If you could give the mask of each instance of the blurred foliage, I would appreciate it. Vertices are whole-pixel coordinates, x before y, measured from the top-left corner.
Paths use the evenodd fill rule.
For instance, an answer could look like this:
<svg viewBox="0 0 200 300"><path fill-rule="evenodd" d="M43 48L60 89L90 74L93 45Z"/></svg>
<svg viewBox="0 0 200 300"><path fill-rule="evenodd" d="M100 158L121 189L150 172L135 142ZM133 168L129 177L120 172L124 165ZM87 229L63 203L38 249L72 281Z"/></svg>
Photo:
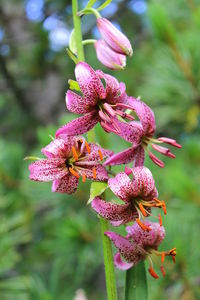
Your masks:
<svg viewBox="0 0 200 300"><path fill-rule="evenodd" d="M68 59L64 46L58 52L52 48L49 38L49 32L43 26L46 19L55 15L72 30L71 1L44 1L42 18L38 21L27 20L25 9L28 1L17 0L10 2L2 0L0 11L0 29L5 33L0 41L0 117L1 131L0 150L0 300L58 300L74 299L76 291L81 288L85 290L88 299L100 300L105 298L105 293L102 248L98 220L90 206L86 206L89 196L90 181L80 185L79 191L72 195L51 194L51 184L32 182L28 179L28 163L22 159L28 155L40 155L40 149L50 142L49 134L54 135L57 127L75 117L65 111L64 96L69 78L74 79L73 69L75 64ZM134 1L113 1L119 8L110 15L111 20L118 22L133 44L135 54L128 61L128 67L122 72L113 72L118 79L126 82L128 94L142 97L155 111L157 123L157 134L176 138L183 145L183 149L175 152L177 156L175 160L165 159L166 167L161 170L146 158L146 165L151 169L156 180L160 197L167 200L168 214L163 219L167 234L161 249L168 249L176 245L178 254L176 266L166 258L167 276L156 281L148 276L149 286L149 300L187 300L200 299L199 245L200 181L200 141L199 137L200 87L200 58L199 54L200 4L199 0L182 0L178 1L148 0L146 12L140 15L133 12L130 8ZM103 146L118 152L129 145L112 134L106 135L98 125L96 129L98 142ZM95 67L104 69L97 60L92 46L86 46L86 59ZM83 18L84 37L91 37L95 19L90 15L87 20ZM124 285L124 273L116 269L120 298L123 299ZM114 195L109 191L108 196L114 199ZM122 168L115 167L116 172Z"/></svg>

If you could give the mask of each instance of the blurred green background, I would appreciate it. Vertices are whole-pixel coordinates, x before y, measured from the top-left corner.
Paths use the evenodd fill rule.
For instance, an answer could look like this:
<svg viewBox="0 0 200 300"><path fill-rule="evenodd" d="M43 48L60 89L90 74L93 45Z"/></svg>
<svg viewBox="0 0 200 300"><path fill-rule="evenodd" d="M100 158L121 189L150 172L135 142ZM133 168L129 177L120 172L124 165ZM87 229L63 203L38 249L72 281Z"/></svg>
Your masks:
<svg viewBox="0 0 200 300"><path fill-rule="evenodd" d="M64 100L69 78L74 79L74 63L67 57L66 50L72 28L71 1L63 0L15 0L9 1L1 0L0 11L0 179L0 300L65 300L106 299L105 290L102 249L99 223L96 215L86 203L88 199L90 183L80 184L79 190L73 195L61 195L51 192L51 184L32 182L28 179L28 162L23 160L26 155L40 156L40 149L50 142L49 134L54 135L57 128L75 116L67 113ZM126 71L112 72L118 79L126 82L128 95L139 96L154 109L157 123L157 136L166 136L174 138L183 145L182 149L174 152L177 156L176 160L165 159L166 165L164 169L160 169L146 158L146 164L153 172L161 198L167 201L168 214L163 219L167 234L161 249L169 249L176 246L178 255L176 266L167 258L165 264L167 274L164 279L155 280L148 275L149 300L187 300L200 299L200 253L199 249L200 215L200 68L200 0L166 0L143 0L115 1L101 13L124 31L133 44L134 54L128 61ZM112 134L106 135L98 125L96 131L99 143L116 151L123 149L129 145ZM84 38L99 38L93 15L82 19ZM95 68L103 68L97 60L93 46L85 47L87 61ZM122 271L116 270L119 292L119 300L123 299L124 275ZM84 6L87 1L80 1L80 6Z"/></svg>

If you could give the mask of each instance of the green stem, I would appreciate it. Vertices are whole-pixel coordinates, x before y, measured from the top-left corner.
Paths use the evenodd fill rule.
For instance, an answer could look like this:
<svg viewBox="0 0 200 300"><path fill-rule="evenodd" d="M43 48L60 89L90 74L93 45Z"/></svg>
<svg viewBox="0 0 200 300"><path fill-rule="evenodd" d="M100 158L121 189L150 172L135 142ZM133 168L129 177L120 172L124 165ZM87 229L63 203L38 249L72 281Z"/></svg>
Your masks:
<svg viewBox="0 0 200 300"><path fill-rule="evenodd" d="M82 43L84 46L89 44L93 44L98 40L92 39L85 39L87 40L83 40Z"/></svg>
<svg viewBox="0 0 200 300"><path fill-rule="evenodd" d="M103 243L104 259L105 272L106 280L106 284L107 294L108 300L117 300L117 291L115 277L113 260L112 245L110 240L106 235L105 237L104 232L109 230L109 226L108 221L101 217L100 218L101 230L101 234Z"/></svg>
<svg viewBox="0 0 200 300"><path fill-rule="evenodd" d="M74 27L75 35L76 45L77 49L78 61L83 61L85 60L83 47L82 42L82 37L81 24L81 20L79 16L77 15L78 9L78 1L76 0L72 0L72 7L73 17Z"/></svg>
<svg viewBox="0 0 200 300"><path fill-rule="evenodd" d="M104 232L109 230L109 226L107 221L105 219L101 218L100 219L101 229L103 245L104 259L105 272L106 282L107 294L108 300L117 300L117 293L115 277L114 268L112 249L111 240L110 242L109 238L104 235ZM77 13L78 11L78 4L77 0L72 0L72 5L73 17L75 34L75 38L77 50L78 61L85 61L84 52L82 41L81 23L80 16L79 17ZM95 141L95 133L94 129L89 132L88 133L88 141L94 143Z"/></svg>

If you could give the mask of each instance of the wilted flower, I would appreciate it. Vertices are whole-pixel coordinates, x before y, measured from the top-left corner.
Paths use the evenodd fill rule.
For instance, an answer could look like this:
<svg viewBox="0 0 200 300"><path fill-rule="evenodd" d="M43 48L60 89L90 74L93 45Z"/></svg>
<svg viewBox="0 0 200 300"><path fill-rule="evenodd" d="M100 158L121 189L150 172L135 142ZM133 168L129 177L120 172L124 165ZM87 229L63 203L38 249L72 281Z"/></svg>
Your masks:
<svg viewBox="0 0 200 300"><path fill-rule="evenodd" d="M88 144L83 137L67 137L64 139L56 139L40 151L48 158L46 159L42 159L30 164L29 168L30 172L30 179L37 181L53 181L52 188L52 192L57 192L71 194L77 189L79 177L82 177L82 181L85 182L86 178L98 181L108 181L108 175L106 169L100 163L104 157L111 155L111 151L102 148L95 144Z"/></svg>
<svg viewBox="0 0 200 300"><path fill-rule="evenodd" d="M94 45L95 47L98 60L104 65L110 69L123 69L126 65L126 56L122 54L120 54L114 51L108 46L104 40L97 40Z"/></svg>
<svg viewBox="0 0 200 300"><path fill-rule="evenodd" d="M56 133L56 137L64 135L76 135L85 133L90 130L99 122L105 131L118 134L120 130L118 123L117 115L125 119L133 120L134 118L123 111L127 108L131 108L127 103L127 99L128 97L125 92L125 83L119 83L113 76L106 74L99 70L95 72L86 62L80 62L76 65L75 74L82 93L82 96L69 90L67 91L66 98L66 104L69 111L79 114L83 114L85 115L72 121L59 129ZM102 78L105 82L105 89L101 80Z"/></svg>
<svg viewBox="0 0 200 300"><path fill-rule="evenodd" d="M131 44L127 37L113 25L110 21L105 18L97 18L97 26L101 35L104 40L115 52L126 55L131 56L132 56L133 52Z"/></svg>
<svg viewBox="0 0 200 300"><path fill-rule="evenodd" d="M153 267L152 258L154 256L161 256L161 264L160 268L164 277L165 275L165 271L163 265L162 265L166 256L171 256L175 262L176 251L176 247L168 251L164 251L160 252L157 250L159 246L163 240L165 236L165 231L164 227L157 223L154 223L146 220L144 225L152 229L149 231L143 231L140 226L136 222L134 225L126 227L126 231L128 232L128 236L124 237L116 233L108 231L103 233L111 239L116 247L119 251L115 255L114 260L115 264L119 269L126 270L134 266L142 260L148 258L150 265L148 270L151 275L155 278L159 278ZM125 260L123 262L122 258Z"/></svg>
<svg viewBox="0 0 200 300"><path fill-rule="evenodd" d="M159 145L165 143L181 149L181 145L174 140L169 138L163 137L156 139L153 138L154 133L156 128L155 123L155 119L153 111L143 102L134 98L130 97L128 102L139 118L140 122L134 121L129 123L125 123L119 122L120 131L119 135L126 140L132 143L132 147L125 150L114 155L106 160L105 165L110 165L125 164L134 161L134 166L140 166L144 164L144 159L145 157L144 150L147 150L150 158L154 163L160 167L164 167L164 163L159 159L149 150L148 146L150 146L156 151L168 157L175 158L175 155L167 148Z"/></svg>
<svg viewBox="0 0 200 300"><path fill-rule="evenodd" d="M110 221L114 226L118 226L135 220L141 228L145 231L151 230L143 224L140 220L150 215L151 207L162 207L166 214L166 209L164 201L157 200L158 194L153 177L149 169L145 167L137 167L131 170L133 177L132 181L127 174L123 173L118 173L116 177L108 179L108 184L113 193L121 199L125 204L119 204L105 201L99 197L96 197L92 202L92 208L99 214L106 219ZM162 222L161 217L160 218L160 222Z"/></svg>

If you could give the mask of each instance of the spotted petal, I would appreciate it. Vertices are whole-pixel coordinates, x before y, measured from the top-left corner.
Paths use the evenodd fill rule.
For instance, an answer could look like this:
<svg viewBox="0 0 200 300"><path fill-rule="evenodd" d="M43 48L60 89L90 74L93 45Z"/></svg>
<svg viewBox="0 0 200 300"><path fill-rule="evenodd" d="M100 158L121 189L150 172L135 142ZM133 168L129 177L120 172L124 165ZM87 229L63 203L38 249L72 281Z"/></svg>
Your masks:
<svg viewBox="0 0 200 300"><path fill-rule="evenodd" d="M141 260L146 258L147 252L140 246L134 243L135 244L132 243L126 238L116 233L110 231L106 231L108 232L103 233L111 239L116 247L119 251L121 255L125 258L127 262L131 263L134 265L135 265Z"/></svg>
<svg viewBox="0 0 200 300"><path fill-rule="evenodd" d="M96 197L92 202L92 208L99 214L104 218L110 221L112 221L117 222L115 221L121 221L120 225L121 224L125 224L133 220L134 219L134 215L129 204L120 205L115 203L107 202L103 200L99 197ZM114 225L119 225L117 224L119 223L115 223Z"/></svg>
<svg viewBox="0 0 200 300"><path fill-rule="evenodd" d="M134 109L139 118L145 132L145 134L153 135L155 131L156 127L155 122L155 117L153 112L150 108L149 106L148 106L143 102L132 97L129 97L129 103Z"/></svg>
<svg viewBox="0 0 200 300"><path fill-rule="evenodd" d="M117 252L114 257L114 263L117 268L123 270L127 270L131 268L132 266L133 268L133 263L128 263L123 261L119 252Z"/></svg>
<svg viewBox="0 0 200 300"><path fill-rule="evenodd" d="M75 71L75 75L80 87L84 97L85 101L85 105L89 107L97 105L96 104L98 99L102 99L105 98L106 94L102 83L100 79L90 65L84 62L79 62L76 66Z"/></svg>
<svg viewBox="0 0 200 300"><path fill-rule="evenodd" d="M96 163L92 165L81 165L81 168L76 162L75 167L76 165L76 169L81 176L83 176L85 174L87 179L89 179L97 181L105 181L105 183L108 179L108 174L106 168L102 165ZM95 172L95 176L94 177L94 172ZM95 168L95 171L94 170Z"/></svg>
<svg viewBox="0 0 200 300"><path fill-rule="evenodd" d="M77 119L73 120L62 127L58 129L58 130L56 133L56 137L61 137L61 139L63 135L67 135L72 136L81 134L85 133L90 130L98 123L99 119L98 114L97 116L96 111L92 111Z"/></svg>
<svg viewBox="0 0 200 300"><path fill-rule="evenodd" d="M104 164L104 165L108 166L107 165L113 166L111 165L117 165L126 164L134 160L134 159L138 153L137 151L138 145L131 147L113 155L106 160Z"/></svg>
<svg viewBox="0 0 200 300"><path fill-rule="evenodd" d="M55 139L49 144L40 151L49 158L57 158L55 157L67 158L68 154L70 153L73 142L73 138L71 137L65 137L65 140L61 139Z"/></svg>
<svg viewBox="0 0 200 300"><path fill-rule="evenodd" d="M118 80L114 77L108 74L103 73L101 70L97 70L96 73L99 77L105 80L106 88L106 98L107 98L109 103L113 103L112 99L116 97L119 94L120 90L120 86Z"/></svg>
<svg viewBox="0 0 200 300"><path fill-rule="evenodd" d="M124 201L124 202L129 203L133 193L132 185L132 181L130 179L125 173L121 172L122 173L118 173L114 178L110 178L108 181L108 184L113 193L118 197Z"/></svg>
<svg viewBox="0 0 200 300"><path fill-rule="evenodd" d="M117 121L117 124L120 129L120 132L117 134L125 140L135 145L140 144L141 140L144 135L144 132L142 127L140 123L135 121L127 123L123 122Z"/></svg>
<svg viewBox="0 0 200 300"><path fill-rule="evenodd" d="M83 97L69 90L68 90L66 94L66 105L69 111L70 111L77 114L84 114L92 110L94 108L92 107L87 105L87 103Z"/></svg>
<svg viewBox="0 0 200 300"><path fill-rule="evenodd" d="M157 248L163 240L165 237L165 231L164 227L157 223L148 221L143 221L143 223L147 226L151 228L151 230L149 231L144 231L136 222L131 226L127 226L126 229L129 235L129 239L131 237L136 243L141 245L145 248L157 249Z"/></svg>
<svg viewBox="0 0 200 300"><path fill-rule="evenodd" d="M68 172L65 166L65 159L57 158L51 158L53 159L49 159L39 160L29 165L30 174L30 178L31 180L40 181L50 181L62 178Z"/></svg>
<svg viewBox="0 0 200 300"><path fill-rule="evenodd" d="M149 197L151 200L154 196L155 188L155 183L152 174L148 168L144 167L137 167L133 169L132 168L133 177L132 186L134 191L134 195L136 196L140 195L144 198L145 196L145 198ZM152 194L153 192L153 196L152 198Z"/></svg>
<svg viewBox="0 0 200 300"><path fill-rule="evenodd" d="M52 186L52 192L57 192L62 193L71 194L75 192L78 186L78 179L74 176L69 173L60 179L54 180Z"/></svg>

